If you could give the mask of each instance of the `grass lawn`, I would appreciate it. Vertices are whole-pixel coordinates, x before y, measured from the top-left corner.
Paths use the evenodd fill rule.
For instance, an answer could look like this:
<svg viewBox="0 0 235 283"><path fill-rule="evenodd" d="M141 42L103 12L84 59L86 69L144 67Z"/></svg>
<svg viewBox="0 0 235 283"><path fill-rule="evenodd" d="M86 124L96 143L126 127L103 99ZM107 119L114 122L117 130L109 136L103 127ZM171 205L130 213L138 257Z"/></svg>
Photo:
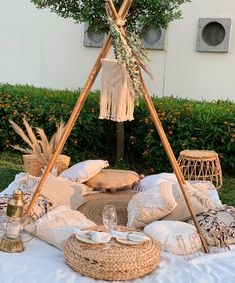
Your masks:
<svg viewBox="0 0 235 283"><path fill-rule="evenodd" d="M11 152L4 152L0 154L0 191L1 191L7 187L14 179L15 175L23 170L22 162L22 158L20 154L15 154ZM224 176L223 179L223 186L219 193L222 203L230 205L235 207L235 176Z"/></svg>

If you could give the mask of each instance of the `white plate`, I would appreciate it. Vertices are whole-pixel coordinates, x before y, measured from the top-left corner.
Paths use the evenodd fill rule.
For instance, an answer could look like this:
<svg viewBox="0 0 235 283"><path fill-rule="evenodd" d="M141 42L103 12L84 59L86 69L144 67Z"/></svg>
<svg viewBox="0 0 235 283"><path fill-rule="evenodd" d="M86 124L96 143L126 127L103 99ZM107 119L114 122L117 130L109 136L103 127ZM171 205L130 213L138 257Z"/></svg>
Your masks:
<svg viewBox="0 0 235 283"><path fill-rule="evenodd" d="M85 238L80 236L76 234L75 235L75 236L79 241L90 244L98 245L108 243L106 242L96 242L91 239Z"/></svg>
<svg viewBox="0 0 235 283"><path fill-rule="evenodd" d="M142 243L146 241L147 241L149 240L137 241L139 242L135 241L132 241L127 239L119 238L115 238L117 242L124 244L131 245L137 245Z"/></svg>

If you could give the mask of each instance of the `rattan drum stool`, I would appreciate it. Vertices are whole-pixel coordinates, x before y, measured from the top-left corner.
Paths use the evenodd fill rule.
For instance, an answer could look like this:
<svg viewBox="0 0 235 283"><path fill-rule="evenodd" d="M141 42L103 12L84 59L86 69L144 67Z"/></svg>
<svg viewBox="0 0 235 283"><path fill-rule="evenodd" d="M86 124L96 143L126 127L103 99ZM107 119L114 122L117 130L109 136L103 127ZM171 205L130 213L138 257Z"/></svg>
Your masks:
<svg viewBox="0 0 235 283"><path fill-rule="evenodd" d="M220 162L218 155L215 151L203 150L185 150L181 151L178 160L181 170L186 180L204 180L211 181L218 190L222 187L222 172Z"/></svg>
<svg viewBox="0 0 235 283"><path fill-rule="evenodd" d="M99 279L111 281L121 281L130 280L141 277L153 271L160 263L160 248L159 243L152 239L146 241L135 245L127 245L119 243L115 239L111 239L111 248L105 250L105 247L97 245L93 247L89 244L81 242L76 239L75 235L73 235L65 242L64 253L65 261L72 269L81 274L95 279ZM105 231L104 226L95 226L97 227L88 228L96 231ZM127 227L118 226L114 229L121 231L129 231Z"/></svg>

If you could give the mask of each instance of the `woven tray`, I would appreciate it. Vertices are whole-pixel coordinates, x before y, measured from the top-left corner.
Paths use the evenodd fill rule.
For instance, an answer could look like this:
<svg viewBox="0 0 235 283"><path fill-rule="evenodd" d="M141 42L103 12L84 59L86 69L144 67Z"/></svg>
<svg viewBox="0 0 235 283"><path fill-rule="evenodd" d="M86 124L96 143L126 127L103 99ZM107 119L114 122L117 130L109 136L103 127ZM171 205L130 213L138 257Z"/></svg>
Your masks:
<svg viewBox="0 0 235 283"><path fill-rule="evenodd" d="M81 242L73 235L65 242L64 253L65 261L72 269L81 274L97 279L110 280L108 281L117 280L129 280L141 277L151 272L159 265L160 259L160 249L158 244L152 239L143 243L135 245L124 245L119 243L113 239L111 241L111 249L105 249L101 246L94 247ZM97 226L92 229L98 231L103 231L103 226ZM127 231L127 228L118 226L118 230Z"/></svg>
<svg viewBox="0 0 235 283"><path fill-rule="evenodd" d="M84 197L86 201L83 205L78 208L78 212L79 211L84 214L87 218L96 223L96 225L101 225L103 224L102 219L102 211L105 205L112 205L115 207L117 214L118 221L118 225L126 226L127 222L127 207L128 203L136 192L134 191L121 191L123 192L107 193L99 193L87 195Z"/></svg>

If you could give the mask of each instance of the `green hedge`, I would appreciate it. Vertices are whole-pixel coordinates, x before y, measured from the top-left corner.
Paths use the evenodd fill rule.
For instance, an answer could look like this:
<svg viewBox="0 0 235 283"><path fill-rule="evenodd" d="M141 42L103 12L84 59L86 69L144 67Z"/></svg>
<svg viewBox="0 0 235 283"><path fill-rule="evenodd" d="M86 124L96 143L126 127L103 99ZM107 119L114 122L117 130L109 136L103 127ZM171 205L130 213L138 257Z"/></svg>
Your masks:
<svg viewBox="0 0 235 283"><path fill-rule="evenodd" d="M214 150L220 154L223 171L233 173L235 168L235 104L229 101L218 101L214 102L198 101L169 97L152 99L176 156L184 149L207 149ZM54 133L56 124L62 119L67 121L79 95L79 91L57 91L27 86L14 86L5 84L0 86L0 113L2 118L0 122L0 150L11 149L10 144L22 144L22 140L17 136L11 128L8 120L11 119L20 124L22 123L22 116L26 118L30 125L44 128L49 137ZM116 141L115 122L97 119L99 112L99 92L93 92L88 97L64 150L66 154L72 156L74 162L91 158L105 158L114 163L116 150L115 145ZM171 169L161 142L157 134L144 101L141 100L135 110L135 121L125 122L125 159L122 165L129 164L134 169L148 173L167 171Z"/></svg>

